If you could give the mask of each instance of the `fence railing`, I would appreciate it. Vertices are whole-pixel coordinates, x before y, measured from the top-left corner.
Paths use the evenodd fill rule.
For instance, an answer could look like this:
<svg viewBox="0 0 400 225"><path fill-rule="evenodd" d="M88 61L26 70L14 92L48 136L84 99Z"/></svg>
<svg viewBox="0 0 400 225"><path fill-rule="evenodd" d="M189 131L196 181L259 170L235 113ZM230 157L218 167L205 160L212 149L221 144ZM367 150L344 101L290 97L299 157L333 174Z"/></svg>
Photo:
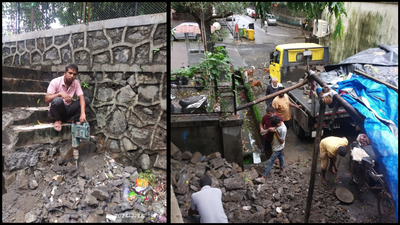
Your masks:
<svg viewBox="0 0 400 225"><path fill-rule="evenodd" d="M167 2L2 2L2 36L23 33L33 31L64 27L76 24L88 23L96 21L135 16L167 12Z"/></svg>

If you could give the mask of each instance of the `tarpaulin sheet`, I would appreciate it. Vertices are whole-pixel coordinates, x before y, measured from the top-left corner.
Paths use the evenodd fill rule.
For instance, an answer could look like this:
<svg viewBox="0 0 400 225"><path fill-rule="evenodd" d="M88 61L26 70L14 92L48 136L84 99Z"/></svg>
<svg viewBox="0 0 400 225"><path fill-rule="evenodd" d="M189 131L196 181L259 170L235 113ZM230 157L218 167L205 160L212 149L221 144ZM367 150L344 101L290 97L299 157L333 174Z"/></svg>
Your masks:
<svg viewBox="0 0 400 225"><path fill-rule="evenodd" d="M344 60L338 64L325 66L325 72L337 73L337 76L344 74L353 73L356 69L380 80L388 83L398 87L398 45L389 46L381 44L378 48L371 48L360 52Z"/></svg>
<svg viewBox="0 0 400 225"><path fill-rule="evenodd" d="M340 96L345 100L363 115L365 116L364 127L373 148L376 158L386 180L387 186L392 196L396 206L396 219L398 222L398 137L397 133L398 125L398 94L393 90L388 88L384 85L360 76L353 74L352 78L344 81L338 82L339 87L338 90L347 93Z"/></svg>

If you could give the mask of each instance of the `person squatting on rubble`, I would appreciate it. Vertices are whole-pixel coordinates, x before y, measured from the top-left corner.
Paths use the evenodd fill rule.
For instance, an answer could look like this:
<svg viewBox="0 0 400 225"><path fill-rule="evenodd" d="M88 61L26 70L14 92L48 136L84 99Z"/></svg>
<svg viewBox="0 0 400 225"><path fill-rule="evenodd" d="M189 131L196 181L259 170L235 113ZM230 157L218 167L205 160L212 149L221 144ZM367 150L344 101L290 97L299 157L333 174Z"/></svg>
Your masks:
<svg viewBox="0 0 400 225"><path fill-rule="evenodd" d="M45 98L45 102L49 103L48 116L55 121L54 124L54 129L57 131L61 131L62 126L62 122L76 122L79 120L82 124L86 119L85 109L90 103L90 99L84 96L83 92L78 80L76 78L78 71L77 65L70 63L65 68L64 75L54 79L50 82ZM80 101L72 101L73 95L77 95Z"/></svg>
<svg viewBox="0 0 400 225"><path fill-rule="evenodd" d="M228 223L228 220L223 208L222 201L222 193L220 189L211 187L212 181L210 177L206 175L200 178L199 183L201 190L197 192L192 194L191 199L191 205L188 212L190 223Z"/></svg>
<svg viewBox="0 0 400 225"><path fill-rule="evenodd" d="M285 165L284 166L284 161L283 152L285 144L285 138L287 133L287 129L281 118L278 116L273 116L271 119L271 123L275 128L271 129L274 134L272 143L272 147L273 153L271 157L267 162L267 167L261 179L265 179L266 177L269 173L276 158L279 158L280 169L280 173L282 173Z"/></svg>
<svg viewBox="0 0 400 225"><path fill-rule="evenodd" d="M335 163L336 163L336 157L338 154L342 157L344 157L347 153L346 145L347 146L348 145L348 141L346 137L341 137L343 138L331 136L333 137L327 137L321 140L320 145L320 157L321 161L322 179L321 177L322 184L326 186L327 184L326 180L325 175L328 165L328 157L330 161L329 171L333 173L335 175L338 170L338 169Z"/></svg>
<svg viewBox="0 0 400 225"><path fill-rule="evenodd" d="M289 109L290 106L298 108L302 107L301 105L297 105L290 102L288 95L287 96L286 92L275 97L272 103L272 105L275 109L277 114L281 115L282 118L287 130L291 127L292 122L290 108ZM285 89L283 86L278 88L278 91L284 90Z"/></svg>
<svg viewBox="0 0 400 225"><path fill-rule="evenodd" d="M274 77L274 79L273 77L270 86L269 84L266 90L266 96L274 93L277 92L279 87L282 87L282 84L280 83L278 83L278 78ZM274 98L270 98L266 100L266 103L265 101L267 108L270 105L272 105L272 100L273 102Z"/></svg>
<svg viewBox="0 0 400 225"><path fill-rule="evenodd" d="M266 156L266 160L270 158L272 154L272 148L271 144L273 139L274 131L273 133L274 127L271 122L271 118L276 115L277 116L282 120L281 116L275 113L275 109L271 106L267 106L266 113L263 117L261 122L260 125L260 132L262 136L263 134L263 150Z"/></svg>

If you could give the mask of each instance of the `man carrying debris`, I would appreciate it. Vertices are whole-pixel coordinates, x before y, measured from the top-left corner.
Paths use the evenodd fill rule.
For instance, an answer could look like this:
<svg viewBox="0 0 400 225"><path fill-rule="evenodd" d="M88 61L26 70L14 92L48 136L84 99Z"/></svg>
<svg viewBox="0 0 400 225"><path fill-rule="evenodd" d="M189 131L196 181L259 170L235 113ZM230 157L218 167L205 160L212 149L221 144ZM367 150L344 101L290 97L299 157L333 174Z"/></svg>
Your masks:
<svg viewBox="0 0 400 225"><path fill-rule="evenodd" d="M282 118L287 129L288 130L291 126L292 123L291 116L290 108L288 107L292 106L298 108L302 107L301 105L297 105L290 102L288 95L287 96L286 92L275 97L272 103L272 105L275 109L277 114L281 115ZM282 86L278 88L278 92L279 91L286 89Z"/></svg>
<svg viewBox="0 0 400 225"><path fill-rule="evenodd" d="M82 124L86 119L85 108L90 102L89 98L84 96L81 86L76 78L78 71L77 65L73 64L69 64L65 67L65 71L63 76L56 78L51 81L46 94L45 99L45 103L50 103L49 106L48 116L52 119L55 120L54 125L54 129L57 131L61 131L62 125L62 121L66 121L71 122L79 120ZM72 101L72 97L77 94L79 101Z"/></svg>
<svg viewBox="0 0 400 225"><path fill-rule="evenodd" d="M192 194L191 199L191 204L190 208L188 212L189 216L191 222L196 223L228 223L227 217L224 211L222 203L222 193L220 189L211 187L212 180L209 176L205 175L200 178L200 184L201 190L198 192ZM200 215L194 215L198 213Z"/></svg>
<svg viewBox="0 0 400 225"><path fill-rule="evenodd" d="M285 139L287 131L286 127L282 120L279 116L273 116L271 120L272 125L275 127L272 131L274 134L272 143L272 147L273 153L270 159L269 159L267 168L262 177L264 180L269 173L276 158L279 158L280 168L280 173L284 172L283 171L284 165L283 151L285 144Z"/></svg>
<svg viewBox="0 0 400 225"><path fill-rule="evenodd" d="M273 139L274 131L273 133L274 127L271 122L271 118L276 115L282 120L282 116L275 114L275 110L272 106L268 106L266 110L266 114L264 115L260 124L260 134L264 136L263 143L263 149L268 160L271 157L272 153L272 148L271 144Z"/></svg>
<svg viewBox="0 0 400 225"><path fill-rule="evenodd" d="M338 169L335 163L336 163L336 157L338 154L342 157L344 157L347 153L346 145L347 146L348 145L348 141L346 137L335 137L331 136L333 137L327 137L321 140L320 145L320 157L321 161L322 179L321 177L322 184L326 186L327 184L326 180L325 175L328 165L328 157L330 161L329 171L333 173L335 175L338 170Z"/></svg>

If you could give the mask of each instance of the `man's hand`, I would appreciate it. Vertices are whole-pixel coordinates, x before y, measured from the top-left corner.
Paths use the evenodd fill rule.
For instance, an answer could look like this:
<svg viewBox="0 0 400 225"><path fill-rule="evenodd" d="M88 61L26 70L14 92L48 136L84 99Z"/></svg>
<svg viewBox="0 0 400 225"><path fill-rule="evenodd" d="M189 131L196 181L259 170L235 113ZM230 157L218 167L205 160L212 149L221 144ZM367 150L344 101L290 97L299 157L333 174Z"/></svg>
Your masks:
<svg viewBox="0 0 400 225"><path fill-rule="evenodd" d="M81 123L82 124L86 121L86 117L85 113L81 113L79 120Z"/></svg>
<svg viewBox="0 0 400 225"><path fill-rule="evenodd" d="M296 108L302 108L302 105L297 105L298 107Z"/></svg>
<svg viewBox="0 0 400 225"><path fill-rule="evenodd" d="M72 101L72 97L67 94L68 93L62 92L60 94L63 99L67 102L70 103Z"/></svg>
<svg viewBox="0 0 400 225"><path fill-rule="evenodd" d="M274 127L270 127L269 129L268 127L269 132L276 132L276 129Z"/></svg>

